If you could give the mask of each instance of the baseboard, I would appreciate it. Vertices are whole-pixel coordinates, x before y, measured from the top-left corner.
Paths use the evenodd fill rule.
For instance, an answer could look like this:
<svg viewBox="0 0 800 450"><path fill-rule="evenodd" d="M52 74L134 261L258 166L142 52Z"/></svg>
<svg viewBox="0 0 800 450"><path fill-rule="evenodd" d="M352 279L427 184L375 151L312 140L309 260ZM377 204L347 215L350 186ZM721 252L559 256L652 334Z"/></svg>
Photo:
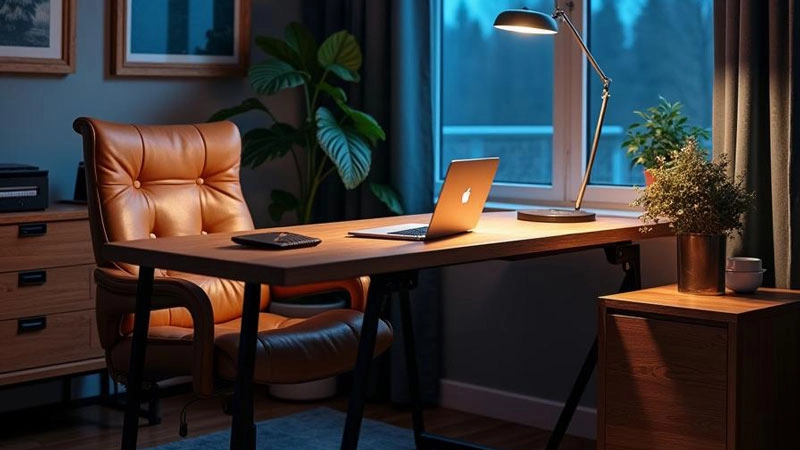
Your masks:
<svg viewBox="0 0 800 450"><path fill-rule="evenodd" d="M440 407L471 413L515 423L531 426L547 430L553 430L564 403L553 401L451 380L443 379L440 383ZM576 410L566 434L596 439L597 409L579 406Z"/></svg>

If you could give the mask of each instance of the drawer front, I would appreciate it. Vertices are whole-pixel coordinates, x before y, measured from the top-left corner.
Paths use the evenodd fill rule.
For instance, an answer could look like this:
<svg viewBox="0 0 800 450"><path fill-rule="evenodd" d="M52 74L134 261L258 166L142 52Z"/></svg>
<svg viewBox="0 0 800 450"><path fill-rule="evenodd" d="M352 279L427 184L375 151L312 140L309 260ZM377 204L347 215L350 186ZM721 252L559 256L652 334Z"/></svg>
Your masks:
<svg viewBox="0 0 800 450"><path fill-rule="evenodd" d="M92 336L93 330L94 310L87 310L59 314L55 314L22 320L8 320L0 321L0 373L81 360L102 356L102 351L95 346L96 339Z"/></svg>
<svg viewBox="0 0 800 450"><path fill-rule="evenodd" d="M605 360L601 360L601 370L604 370L605 390L605 449L658 449L709 450L726 448L727 378L727 329L723 327L609 314L606 318Z"/></svg>
<svg viewBox="0 0 800 450"><path fill-rule="evenodd" d="M94 263L90 237L89 224L87 220L47 222L0 226L0 272L13 272L45 268Z"/></svg>
<svg viewBox="0 0 800 450"><path fill-rule="evenodd" d="M13 319L24 317L90 309L94 307L93 293L94 289L92 277L94 265L75 266L17 272L10 272L0 273L0 320Z"/></svg>

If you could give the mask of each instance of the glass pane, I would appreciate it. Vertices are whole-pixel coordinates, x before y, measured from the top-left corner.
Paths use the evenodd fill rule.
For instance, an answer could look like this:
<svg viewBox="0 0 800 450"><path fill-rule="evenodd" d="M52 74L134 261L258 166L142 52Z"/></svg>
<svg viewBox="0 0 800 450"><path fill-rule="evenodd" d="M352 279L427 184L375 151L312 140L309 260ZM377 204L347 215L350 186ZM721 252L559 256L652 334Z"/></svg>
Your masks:
<svg viewBox="0 0 800 450"><path fill-rule="evenodd" d="M450 159L489 156L499 156L501 161L495 180L499 182L552 184L553 37L522 35L493 28L494 18L504 9L520 7L518 0L442 0L442 99L442 179ZM531 9L552 13L552 0L526 1Z"/></svg>
<svg viewBox="0 0 800 450"><path fill-rule="evenodd" d="M155 2L133 2L130 7L131 33L130 31L131 53L138 54L203 55L233 55L233 46L234 0L171 0Z"/></svg>
<svg viewBox="0 0 800 450"><path fill-rule="evenodd" d="M683 104L682 112L689 118L687 124L711 128L713 60L713 33L712 0L591 0L589 44L592 52L601 68L612 81L610 88L611 95L591 180L594 185L644 185L643 170L641 166L633 168L621 145L627 127L639 119L633 112L657 105L661 96L669 101ZM601 101L602 84L593 69L589 66L589 104L587 122L590 146Z"/></svg>

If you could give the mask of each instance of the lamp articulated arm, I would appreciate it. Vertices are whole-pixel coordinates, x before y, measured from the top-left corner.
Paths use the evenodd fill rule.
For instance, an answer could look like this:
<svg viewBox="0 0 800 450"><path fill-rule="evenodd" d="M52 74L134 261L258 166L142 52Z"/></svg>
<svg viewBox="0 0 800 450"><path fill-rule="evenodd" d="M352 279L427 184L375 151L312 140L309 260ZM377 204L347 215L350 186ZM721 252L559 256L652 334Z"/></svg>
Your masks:
<svg viewBox="0 0 800 450"><path fill-rule="evenodd" d="M566 23L576 41L603 83L602 100L599 115L594 134L589 157L583 179L576 199L575 210L580 210L585 191L589 181L598 146L607 106L608 99L610 95L609 91L611 79L607 77L591 53L566 12L562 8L557 8L552 17L557 20L560 19Z"/></svg>

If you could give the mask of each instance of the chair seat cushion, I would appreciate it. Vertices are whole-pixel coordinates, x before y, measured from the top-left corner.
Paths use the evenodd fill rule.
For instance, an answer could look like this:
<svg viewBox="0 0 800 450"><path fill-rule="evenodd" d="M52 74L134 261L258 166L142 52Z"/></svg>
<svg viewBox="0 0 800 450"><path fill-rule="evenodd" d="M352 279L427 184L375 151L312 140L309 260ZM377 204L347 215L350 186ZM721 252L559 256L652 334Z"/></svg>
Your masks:
<svg viewBox="0 0 800 450"><path fill-rule="evenodd" d="M360 311L340 309L323 312L307 319L289 319L269 313L260 313L256 348L254 383L297 383L315 380L342 373L352 369L355 364L363 316ZM240 319L217 325L215 361L217 375L223 379L234 380L237 372ZM375 356L384 352L392 342L392 330L389 324L380 319L378 326L375 350Z"/></svg>

